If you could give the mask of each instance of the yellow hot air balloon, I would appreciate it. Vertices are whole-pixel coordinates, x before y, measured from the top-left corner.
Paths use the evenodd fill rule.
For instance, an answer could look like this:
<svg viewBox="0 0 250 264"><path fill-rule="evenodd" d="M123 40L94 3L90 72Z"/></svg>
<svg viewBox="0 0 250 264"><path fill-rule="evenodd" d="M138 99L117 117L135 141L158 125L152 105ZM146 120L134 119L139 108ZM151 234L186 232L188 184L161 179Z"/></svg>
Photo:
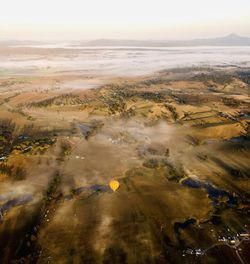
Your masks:
<svg viewBox="0 0 250 264"><path fill-rule="evenodd" d="M109 187L115 192L119 187L120 184L119 183L117 180L111 180L109 183Z"/></svg>

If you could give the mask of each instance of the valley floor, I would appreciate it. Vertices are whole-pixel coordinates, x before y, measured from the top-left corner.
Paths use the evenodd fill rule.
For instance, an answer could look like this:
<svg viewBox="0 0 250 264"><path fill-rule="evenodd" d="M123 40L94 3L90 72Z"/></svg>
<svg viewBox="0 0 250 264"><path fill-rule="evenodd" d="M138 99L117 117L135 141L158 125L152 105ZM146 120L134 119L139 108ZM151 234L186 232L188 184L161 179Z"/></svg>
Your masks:
<svg viewBox="0 0 250 264"><path fill-rule="evenodd" d="M194 67L168 70L141 77L92 77L76 72L39 75L2 75L0 81L0 263L7 263L249 263L250 201L250 168L249 164L250 144L249 114L250 68L218 67L212 68ZM114 193L108 186L111 179L119 180L120 188Z"/></svg>

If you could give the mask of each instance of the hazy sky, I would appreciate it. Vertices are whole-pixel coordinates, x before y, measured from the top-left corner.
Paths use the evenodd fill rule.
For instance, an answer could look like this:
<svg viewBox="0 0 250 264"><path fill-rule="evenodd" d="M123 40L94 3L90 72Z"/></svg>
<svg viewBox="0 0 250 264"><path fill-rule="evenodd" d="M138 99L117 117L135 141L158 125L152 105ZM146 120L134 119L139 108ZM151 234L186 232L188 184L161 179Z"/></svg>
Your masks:
<svg viewBox="0 0 250 264"><path fill-rule="evenodd" d="M243 35L250 36L250 0L87 0L0 0L0 38L19 39L82 39L105 38L161 39L182 39L198 37L211 37L225 35L231 33L235 33Z"/></svg>

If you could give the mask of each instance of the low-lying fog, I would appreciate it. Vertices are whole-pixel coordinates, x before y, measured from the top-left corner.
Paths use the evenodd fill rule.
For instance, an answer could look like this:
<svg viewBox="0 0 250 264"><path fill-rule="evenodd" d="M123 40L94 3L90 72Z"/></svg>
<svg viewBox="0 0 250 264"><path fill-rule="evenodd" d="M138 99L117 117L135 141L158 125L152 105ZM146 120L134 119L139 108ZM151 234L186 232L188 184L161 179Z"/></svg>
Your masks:
<svg viewBox="0 0 250 264"><path fill-rule="evenodd" d="M207 66L226 65L249 66L250 51L250 47L166 47L168 48L141 47L76 47L61 45L50 46L44 45L45 46L19 47L11 48L11 52L0 49L0 71L4 72L23 73L37 73L44 69L45 72L70 71L79 70L88 73L124 75L138 75L145 74L164 69L176 67L181 67L197 65Z"/></svg>

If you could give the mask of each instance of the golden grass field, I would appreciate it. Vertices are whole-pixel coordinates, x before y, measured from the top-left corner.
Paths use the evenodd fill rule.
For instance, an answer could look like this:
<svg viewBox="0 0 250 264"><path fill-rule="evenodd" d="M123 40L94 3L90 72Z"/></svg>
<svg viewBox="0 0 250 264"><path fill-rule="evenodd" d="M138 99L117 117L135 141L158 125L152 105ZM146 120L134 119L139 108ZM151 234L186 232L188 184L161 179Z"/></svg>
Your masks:
<svg viewBox="0 0 250 264"><path fill-rule="evenodd" d="M250 68L239 69L234 67L218 68L194 67L173 69L138 77L111 77L85 75L78 72L45 73L29 75L14 75L2 74L0 80L0 173L0 263L172 263L243 263L249 263L249 243L245 240L236 250L217 239L221 236L237 237L241 230L250 231L249 210L250 170L249 161L249 103ZM120 182L120 188L114 193L108 185L112 178ZM201 256L184 253L189 249L203 249L205 253ZM92 89L83 89L85 85L98 85Z"/></svg>

